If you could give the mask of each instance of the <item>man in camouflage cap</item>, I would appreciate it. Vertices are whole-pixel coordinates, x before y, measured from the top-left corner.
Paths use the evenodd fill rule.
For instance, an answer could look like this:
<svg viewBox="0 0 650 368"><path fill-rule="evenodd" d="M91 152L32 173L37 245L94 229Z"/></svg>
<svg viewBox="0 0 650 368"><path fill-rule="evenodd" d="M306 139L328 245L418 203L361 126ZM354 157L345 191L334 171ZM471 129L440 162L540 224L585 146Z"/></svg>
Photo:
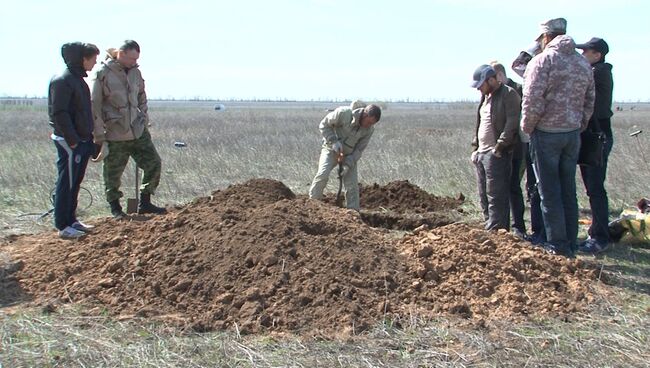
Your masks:
<svg viewBox="0 0 650 368"><path fill-rule="evenodd" d="M109 153L104 159L103 173L106 198L110 205L112 215L117 219L127 216L123 211L119 201L123 194L120 189L122 175L130 157L134 159L137 165L144 172L140 190L140 201L137 213L166 213L165 209L151 204L151 198L159 184L161 172L161 160L152 141L148 128L149 122L147 100L144 81L137 63L140 53L140 46L134 40L128 40L118 49L109 49L107 58L93 80L92 99L95 126L94 135L96 144L108 143Z"/></svg>
<svg viewBox="0 0 650 368"><path fill-rule="evenodd" d="M595 91L593 75L590 64L575 50L576 44L572 38L566 35L566 20L562 18L555 18L541 24L540 35L537 39L541 43L543 51L532 59L526 67L524 78L521 127L524 132L530 135L530 149L542 203L542 212L547 240L543 247L550 253L573 257L577 248L578 218L578 210L575 179L580 143L580 132L586 128L594 108Z"/></svg>

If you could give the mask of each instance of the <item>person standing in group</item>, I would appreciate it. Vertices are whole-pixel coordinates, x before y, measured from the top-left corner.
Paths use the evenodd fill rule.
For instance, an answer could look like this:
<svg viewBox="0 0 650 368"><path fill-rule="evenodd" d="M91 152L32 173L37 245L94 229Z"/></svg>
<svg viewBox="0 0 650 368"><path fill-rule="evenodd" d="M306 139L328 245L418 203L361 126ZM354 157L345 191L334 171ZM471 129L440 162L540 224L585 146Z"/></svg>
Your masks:
<svg viewBox="0 0 650 368"><path fill-rule="evenodd" d="M589 122L587 129L596 132L601 132L606 136L601 166L580 166L581 174L590 203L592 214L592 222L588 232L589 238L580 245L579 250L586 253L599 253L607 248L609 241L608 218L609 210L607 193L604 186L607 168L608 158L613 146L613 135L611 127L611 117L613 113L611 109L613 89L612 64L605 62L605 56L609 51L608 44L601 38L593 38L586 43L575 46L583 50L582 54L592 66L595 85L595 101L594 112Z"/></svg>
<svg viewBox="0 0 650 368"><path fill-rule="evenodd" d="M157 214L166 213L166 209L153 205L151 199L160 183L161 169L161 159L153 143L148 129L149 123L148 108L144 82L137 61L140 55L140 46L136 41L127 40L117 49L108 49L107 59L97 73L93 83L92 98L95 125L94 132L96 145L108 141L108 154L104 159L103 173L106 199L110 205L112 216L119 219L126 216L120 204L120 198L124 195L120 190L122 174L131 156L139 167L144 171L140 189L140 200L137 213L143 214L150 213Z"/></svg>
<svg viewBox="0 0 650 368"><path fill-rule="evenodd" d="M62 74L52 78L49 84L48 95L48 107L49 123L53 130L51 137L56 147L58 154L57 166L58 174L54 198L54 223L60 237L68 239L81 238L94 227L77 220L76 211L80 186L83 180L89 159L94 152L95 148L93 144L93 120L89 87L83 79L96 63L99 50L94 44L75 42L64 44L61 49L62 56L67 67Z"/></svg>
<svg viewBox="0 0 650 368"><path fill-rule="evenodd" d="M486 230L509 229L509 201L513 151L519 144L519 126L521 101L518 93L512 88L502 83L497 79L495 70L489 65L481 65L475 70L471 86L481 92L481 100L478 107L475 133L472 143L474 150L471 156L471 161L476 165L479 198L485 221Z"/></svg>
<svg viewBox="0 0 650 368"><path fill-rule="evenodd" d="M345 191L346 207L351 209L360 210L357 166L358 162L367 146L374 131L374 125L381 119L381 110L379 106L372 104L364 107L352 108L360 106L357 102L350 106L342 106L327 114L320 123L319 127L322 137L322 146L317 175L313 179L308 196L313 199L321 199L331 171L337 164L337 156L341 151L344 156L342 178Z"/></svg>
<svg viewBox="0 0 650 368"><path fill-rule="evenodd" d="M530 135L531 154L540 192L542 213L547 241L543 247L550 253L573 257L577 247L578 213L575 178L580 142L580 132L586 128L593 111L595 95L593 74L587 60L575 51L575 43L572 38L566 35L566 19L556 18L542 23L539 38L543 51L529 62L524 73L524 80L521 127L523 131Z"/></svg>
<svg viewBox="0 0 650 368"><path fill-rule="evenodd" d="M522 131L520 135L524 149L524 157L526 169L526 189L528 201L530 205L530 233L526 239L535 244L541 244L547 241L543 221L541 207L541 201L537 185L537 180L532 163L530 152L530 136ZM536 41L525 50L521 51L517 58L513 62L511 66L512 70L523 78L525 70L529 61L535 56L541 52L541 47L540 42ZM520 94L523 99L523 85Z"/></svg>
<svg viewBox="0 0 650 368"><path fill-rule="evenodd" d="M527 239L525 222L524 219L525 205L521 185L521 179L526 168L525 161L525 151L528 147L527 138L519 128L517 128L519 136L518 144L514 144L512 158L512 167L510 179L510 190L509 194L510 208L512 219L511 229L514 235L522 239ZM505 66L496 61L489 63L496 72L496 79L502 84L514 89L521 99L522 93L522 86L506 76Z"/></svg>

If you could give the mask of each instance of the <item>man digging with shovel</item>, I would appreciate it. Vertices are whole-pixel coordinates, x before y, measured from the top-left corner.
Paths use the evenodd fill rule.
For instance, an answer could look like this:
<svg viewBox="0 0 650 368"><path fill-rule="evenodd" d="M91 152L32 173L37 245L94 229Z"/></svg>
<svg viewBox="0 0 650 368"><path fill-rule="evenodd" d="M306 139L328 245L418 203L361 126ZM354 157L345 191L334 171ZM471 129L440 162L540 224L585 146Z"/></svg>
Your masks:
<svg viewBox="0 0 650 368"><path fill-rule="evenodd" d="M359 105L355 103L351 106L342 106L327 115L320 123L319 128L323 138L323 143L319 163L318 171L312 182L309 194L310 198L321 199L330 174L333 168L338 166L339 189L342 183L345 188L346 207L352 209L359 210L360 206L357 169L357 163L369 142L374 130L374 126L381 118L381 109L376 105L372 104L367 106L353 109ZM339 199L341 190L338 195Z"/></svg>

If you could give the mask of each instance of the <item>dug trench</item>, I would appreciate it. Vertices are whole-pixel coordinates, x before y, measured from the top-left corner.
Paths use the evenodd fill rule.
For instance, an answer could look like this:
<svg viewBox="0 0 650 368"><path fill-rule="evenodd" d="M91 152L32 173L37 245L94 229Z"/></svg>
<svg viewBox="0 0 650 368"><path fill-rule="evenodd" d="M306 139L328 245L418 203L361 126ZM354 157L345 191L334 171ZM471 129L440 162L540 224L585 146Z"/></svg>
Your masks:
<svg viewBox="0 0 650 368"><path fill-rule="evenodd" d="M426 224L397 239L390 230L369 226L363 211L387 212L421 215L454 210L462 200L434 197L405 181L361 188L362 213L297 196L281 182L257 178L213 193L162 215L143 221L97 220L94 233L76 241L61 240L48 233L8 237L0 248L5 257L2 269L2 304L39 305L50 311L64 304L79 304L87 315L108 313L119 318L141 318L161 320L198 331L226 329L247 333L273 332L325 336L356 334L389 320L395 325L414 316L429 317L451 313L468 320L555 318L586 310L599 295L593 286L598 273L580 261L548 255L506 233L488 232L459 222L429 229Z"/></svg>

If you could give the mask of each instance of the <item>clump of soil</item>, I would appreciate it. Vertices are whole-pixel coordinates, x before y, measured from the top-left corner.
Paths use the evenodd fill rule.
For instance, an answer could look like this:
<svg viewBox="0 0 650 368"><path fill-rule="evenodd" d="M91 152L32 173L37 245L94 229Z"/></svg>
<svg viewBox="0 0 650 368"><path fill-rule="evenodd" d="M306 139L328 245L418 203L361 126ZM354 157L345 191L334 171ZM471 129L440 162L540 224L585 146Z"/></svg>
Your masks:
<svg viewBox="0 0 650 368"><path fill-rule="evenodd" d="M297 197L280 182L256 179L212 194L171 212L145 221L120 222L110 219L96 223L95 233L77 241L62 241L51 233L15 237L0 249L12 256L14 267L10 276L23 294L37 304L83 303L91 314L107 311L114 315L162 319L201 331L216 329L238 329L242 334L269 331L332 335L359 332L376 325L385 318L396 320L414 313L424 316L440 313L454 313L470 318L515 318L527 315L562 314L583 310L593 298L587 286L594 275L579 262L546 255L505 234L490 233L462 225L452 225L415 234L398 241L364 223L357 212L337 208L323 202Z"/></svg>
<svg viewBox="0 0 650 368"><path fill-rule="evenodd" d="M381 186L375 183L369 186L360 185L360 202L361 208L368 210L389 210L401 213L420 213L444 211L458 208L463 202L463 196L461 193L457 199L446 197L439 197L425 191L406 180L389 182L386 186Z"/></svg>

